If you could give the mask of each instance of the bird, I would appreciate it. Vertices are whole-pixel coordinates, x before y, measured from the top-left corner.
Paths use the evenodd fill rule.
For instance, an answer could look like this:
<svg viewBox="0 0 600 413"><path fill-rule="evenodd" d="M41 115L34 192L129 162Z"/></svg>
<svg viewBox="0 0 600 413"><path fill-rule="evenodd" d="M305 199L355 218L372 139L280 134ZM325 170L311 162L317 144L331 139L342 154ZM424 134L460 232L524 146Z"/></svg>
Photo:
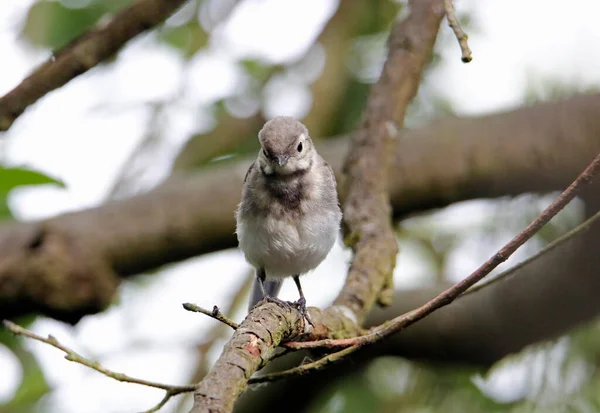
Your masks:
<svg viewBox="0 0 600 413"><path fill-rule="evenodd" d="M304 124L292 117L278 116L266 122L258 134L260 148L257 158L250 166L244 178L241 200L235 213L236 221L236 233L239 245L247 262L254 267L256 276L249 305L249 311L263 299L283 305L294 305L309 324L313 325L306 309L306 301L299 277L313 271L326 257L334 245L340 230L342 215L336 188L336 179L331 167L317 152ZM276 297L286 277L293 277L299 294L297 302L285 302Z"/></svg>

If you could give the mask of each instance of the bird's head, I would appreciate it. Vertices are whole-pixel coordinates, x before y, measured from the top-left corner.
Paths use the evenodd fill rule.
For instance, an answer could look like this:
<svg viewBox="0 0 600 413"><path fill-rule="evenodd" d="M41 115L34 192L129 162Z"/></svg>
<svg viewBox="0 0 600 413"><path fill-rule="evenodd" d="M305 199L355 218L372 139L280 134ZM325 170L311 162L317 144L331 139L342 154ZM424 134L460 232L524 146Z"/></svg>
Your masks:
<svg viewBox="0 0 600 413"><path fill-rule="evenodd" d="M261 149L258 157L258 161L262 171L266 174L288 175L307 170L312 166L314 149L312 141L309 136L307 128L300 122L291 117L280 116L266 122L264 126L258 135L259 141L261 145Z"/></svg>

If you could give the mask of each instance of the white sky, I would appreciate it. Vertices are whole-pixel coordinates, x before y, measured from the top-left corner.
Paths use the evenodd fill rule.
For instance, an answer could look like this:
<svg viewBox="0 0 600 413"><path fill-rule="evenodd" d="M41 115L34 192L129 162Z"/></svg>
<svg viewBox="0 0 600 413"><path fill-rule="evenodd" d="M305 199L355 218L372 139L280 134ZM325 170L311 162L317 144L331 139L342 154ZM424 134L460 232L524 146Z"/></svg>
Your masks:
<svg viewBox="0 0 600 413"><path fill-rule="evenodd" d="M224 46L197 55L187 70L179 56L167 47L157 47L149 34L130 43L121 54L119 64L109 69L94 70L47 96L27 111L0 140L0 153L6 163L29 165L65 181L68 189L49 187L20 191L10 200L16 214L23 219L41 218L102 203L120 169L143 135L149 110L139 104L173 98L185 84L184 103L167 118L168 140L164 157L171 158L189 133L207 128L211 123L202 106L229 93L245 80L233 63L240 56L260 57L273 61L287 61L302 55L318 34L318 29L335 9L336 2L315 0L245 0L215 34ZM456 6L458 11L474 10L474 29L469 32L474 61L467 65L460 63L460 50L445 23L440 40L444 59L428 85L450 100L459 114L483 113L516 106L521 102L527 81L550 78L580 85L600 85L600 26L597 22L600 3L590 0L572 0L568 6L556 0L460 0ZM131 375L166 382L184 382L194 363L193 343L201 339L204 329L214 324L210 320L181 311L180 302L191 301L208 307L222 303L246 275L248 268L237 251L226 251L179 264L144 282L142 287L128 284L122 288L120 303L102 314L85 318L75 329L46 318L35 323L35 331L43 335L50 333L85 354L99 357L107 366ZM45 402L57 412L130 412L146 409L163 394L138 386L118 383L64 360L58 351L30 341L27 345L38 356L51 384L57 389ZM15 38L30 0L1 0L0 5L0 96L16 86L49 53L31 50ZM311 305L326 305L340 288L349 255L338 246L323 265L303 282ZM307 87L299 83L282 82L284 87L267 98L268 117L277 114L303 115L309 109L311 96ZM417 245L403 245L395 278L404 287L417 285L431 273ZM9 352L0 345L0 402L11 398L21 371ZM455 279L472 271L491 250L467 255L464 251L453 263L450 276ZM480 204L454 208L446 213L466 225L486 218L488 211ZM516 389L492 378L486 388L500 399L511 399ZM155 181L168 172L168 162L153 164ZM295 298L294 285L285 284L282 296ZM133 344L139 342L148 344L141 349ZM228 276L208 277L216 273Z"/></svg>

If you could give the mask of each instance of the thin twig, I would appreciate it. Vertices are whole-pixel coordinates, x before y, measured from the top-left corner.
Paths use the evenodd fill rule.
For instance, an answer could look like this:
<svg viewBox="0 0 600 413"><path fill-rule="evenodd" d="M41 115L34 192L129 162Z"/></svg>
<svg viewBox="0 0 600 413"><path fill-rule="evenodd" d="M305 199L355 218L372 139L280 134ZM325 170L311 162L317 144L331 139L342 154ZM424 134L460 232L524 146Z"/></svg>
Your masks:
<svg viewBox="0 0 600 413"><path fill-rule="evenodd" d="M468 36L462 29L455 15L454 9L453 0L444 0L446 15L449 25L452 29L459 43L461 50L462 54L461 59L463 63L467 63L472 61L472 53L470 48L468 44Z"/></svg>
<svg viewBox="0 0 600 413"><path fill-rule="evenodd" d="M154 413L161 409L175 394L169 391L167 391L162 399L156 405L149 409L142 412L140 413Z"/></svg>
<svg viewBox="0 0 600 413"><path fill-rule="evenodd" d="M220 312L218 306L214 306L212 311L210 311L194 304L190 303L184 303L183 308L187 310L193 312L198 312L206 315L218 321L219 321L235 330L240 326L238 324Z"/></svg>
<svg viewBox="0 0 600 413"><path fill-rule="evenodd" d="M277 381L292 376L302 376L323 369L327 366L343 359L350 354L353 353L361 347L357 346L353 346L328 355L316 361L309 363L287 370L280 372L272 373L249 379L248 384L254 384Z"/></svg>
<svg viewBox="0 0 600 413"><path fill-rule="evenodd" d="M480 290L512 275L519 270L530 263L538 259L542 256L558 247L571 239L575 236L590 229L593 224L600 218L600 210L598 212L576 227L569 231L550 243L535 254L519 263L509 269L486 281L469 288L465 293L461 294L461 298L465 296Z"/></svg>
<svg viewBox="0 0 600 413"><path fill-rule="evenodd" d="M88 367L106 376L118 381L142 385L166 391L164 398L153 408L144 412L145 413L155 412L163 406L172 397L180 394L194 391L196 386L192 385L184 386L172 385L164 384L136 378L107 369L98 362L89 360L62 344L54 337L50 335L46 338L40 336L8 320L3 320L4 326L14 334L35 340L47 344L60 350L66 354L65 359Z"/></svg>
<svg viewBox="0 0 600 413"><path fill-rule="evenodd" d="M589 183L600 168L600 153L596 157L568 188L559 195L553 203L549 206L529 225L475 271L470 275L452 287L446 290L422 306L408 313L399 316L377 327L373 328L369 334L347 339L330 339L307 342L292 342L285 344L285 347L295 349L324 347L331 348L357 346L363 346L377 342L386 337L403 329L430 314L434 311L449 304L470 287L482 279L501 263L505 261L522 245L536 233L574 198L584 183Z"/></svg>
<svg viewBox="0 0 600 413"><path fill-rule="evenodd" d="M191 375L188 381L190 383L196 383L201 381L209 370L210 366L208 355L219 339L223 338L228 330L228 325L216 323L207 334L203 342L197 345L197 364L195 370ZM225 310L226 314L234 314L238 312L243 305L246 306L246 298L254 280L254 269L250 269L243 283L241 283ZM173 412L182 412L186 401L186 397L182 397L179 401Z"/></svg>

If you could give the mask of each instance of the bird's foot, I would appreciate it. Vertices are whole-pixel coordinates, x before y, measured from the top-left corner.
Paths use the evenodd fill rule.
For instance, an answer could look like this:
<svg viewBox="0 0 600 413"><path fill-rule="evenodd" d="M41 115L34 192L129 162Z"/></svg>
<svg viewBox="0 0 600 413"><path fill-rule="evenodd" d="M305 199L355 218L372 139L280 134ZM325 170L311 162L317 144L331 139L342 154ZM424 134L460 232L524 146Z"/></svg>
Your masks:
<svg viewBox="0 0 600 413"><path fill-rule="evenodd" d="M288 307L295 307L300 313L303 318L314 328L314 325L308 313L306 306L306 300L303 296L296 302L285 301L278 298L277 297L265 296L263 300L267 302L271 302L285 308Z"/></svg>
<svg viewBox="0 0 600 413"><path fill-rule="evenodd" d="M297 308L302 316L313 328L315 327L308 313L306 306L306 300L304 297L300 297L298 301L292 303L293 306Z"/></svg>
<svg viewBox="0 0 600 413"><path fill-rule="evenodd" d="M280 299L276 297L266 296L265 295L264 300L267 302L271 302L276 304L284 308L289 307L293 304L292 303Z"/></svg>

